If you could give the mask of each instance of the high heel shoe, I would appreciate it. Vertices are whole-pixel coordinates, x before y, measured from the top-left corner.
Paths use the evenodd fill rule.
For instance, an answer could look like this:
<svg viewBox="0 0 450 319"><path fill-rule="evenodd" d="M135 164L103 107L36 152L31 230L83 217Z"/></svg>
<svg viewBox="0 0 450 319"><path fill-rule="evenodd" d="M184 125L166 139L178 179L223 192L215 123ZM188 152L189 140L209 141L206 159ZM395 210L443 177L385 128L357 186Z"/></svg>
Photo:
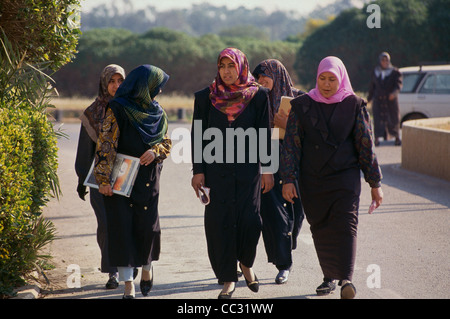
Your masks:
<svg viewBox="0 0 450 319"><path fill-rule="evenodd" d="M243 272L241 264L239 264L239 268L240 267L242 272L248 288L252 291L256 293L259 291L259 281L255 273L254 272L255 280L253 281L249 282L245 276L245 273Z"/></svg>
<svg viewBox="0 0 450 319"><path fill-rule="evenodd" d="M140 289L143 296L147 296L150 291L151 291L153 284L153 266L150 271L151 271L151 279L146 281L141 279L140 284Z"/></svg>
<svg viewBox="0 0 450 319"><path fill-rule="evenodd" d="M235 286L232 291L228 292L222 292L218 295L218 299L231 299L233 294L235 290Z"/></svg>

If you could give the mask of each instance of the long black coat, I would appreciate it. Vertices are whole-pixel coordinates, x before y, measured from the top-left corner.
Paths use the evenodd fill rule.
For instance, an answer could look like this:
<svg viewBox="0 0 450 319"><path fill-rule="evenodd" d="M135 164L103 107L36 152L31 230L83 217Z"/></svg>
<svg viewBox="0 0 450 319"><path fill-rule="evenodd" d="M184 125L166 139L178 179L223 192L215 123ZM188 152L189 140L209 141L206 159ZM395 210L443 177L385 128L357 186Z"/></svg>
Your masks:
<svg viewBox="0 0 450 319"><path fill-rule="evenodd" d="M375 72L373 72L369 89L368 99L369 101L373 100L372 105L374 125L374 134L376 138L387 137L390 135L398 138L400 133L400 111L397 96L402 86L402 75L398 69L394 68L390 74L383 79L379 76L377 77ZM393 100L389 100L389 95L394 93L395 97Z"/></svg>
<svg viewBox="0 0 450 319"><path fill-rule="evenodd" d="M234 145L234 161L226 162L225 158L230 151L225 140L221 149L215 151L222 151L224 163L213 162L207 163L204 156L198 162L198 150L208 154L210 140L201 140L206 129L211 128L220 131L225 138L227 128L257 129L262 128L266 130L266 136L258 136L258 141L262 137L270 150L270 133L267 91L261 87L244 111L230 125L225 114L213 107L209 98L209 87L196 93L194 111L192 133L193 174L204 173L206 186L211 189L210 198L210 204L205 207L205 229L209 258L213 269L218 279L224 282L237 281L236 264L238 260L247 267L252 267L256 254L256 249L261 231L260 205L261 187L261 181L259 155L256 162L252 162L252 156L257 155L252 147L256 144L246 142L245 149L238 148L236 140L229 145ZM242 163L237 163L237 157L243 153L246 160ZM198 124L197 120L201 121L202 125L201 130Z"/></svg>
<svg viewBox="0 0 450 319"><path fill-rule="evenodd" d="M372 134L370 127L370 119L363 100L355 96L349 96L340 103L332 104L317 103L306 94L293 100L284 143L284 152L282 157L280 174L286 183L291 182L293 172L299 166L299 188L305 214L310 227L318 257L324 276L329 279L352 280L356 251L359 199L361 188L360 170L364 172L364 177L371 187L380 187L381 172L373 151Z"/></svg>
<svg viewBox="0 0 450 319"><path fill-rule="evenodd" d="M103 195L99 193L98 189L90 187L89 194L90 203L96 216L97 222L97 242L101 251L101 271L105 273L113 273L117 272L117 267L111 266L109 262L108 249L107 223L106 219L107 215L104 204ZM95 156L96 143L91 138L88 134L86 128L82 125L81 125L77 149L75 164L75 169L78 179L78 184L81 188L87 176Z"/></svg>
<svg viewBox="0 0 450 319"><path fill-rule="evenodd" d="M112 265L124 267L139 267L159 259L161 234L158 210L160 176L163 164L154 162L147 166L141 165L136 178L130 198L119 195L104 197L105 206L108 213L108 228L110 261ZM112 101L109 106L113 111L119 127L120 132L118 146L118 153L139 157L150 148L147 144L143 143L138 131L134 127L128 119L121 105Z"/></svg>

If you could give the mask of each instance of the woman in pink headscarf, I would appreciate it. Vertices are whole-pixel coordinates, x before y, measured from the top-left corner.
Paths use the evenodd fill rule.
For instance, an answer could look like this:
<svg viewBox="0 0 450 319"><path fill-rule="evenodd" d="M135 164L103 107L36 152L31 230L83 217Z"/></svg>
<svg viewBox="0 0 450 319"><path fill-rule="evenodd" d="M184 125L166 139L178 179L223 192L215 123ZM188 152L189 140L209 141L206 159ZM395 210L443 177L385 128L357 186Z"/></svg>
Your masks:
<svg viewBox="0 0 450 319"><path fill-rule="evenodd" d="M284 151L281 158L280 173L284 182L283 197L290 202L300 195L304 208L305 215L310 226L319 261L325 280L316 290L318 295L325 295L335 291L335 280L339 280L341 286L341 298L354 298L357 288L351 283L355 259L359 203L361 190L360 169L371 188L373 208L377 207L381 204L383 196L381 185L382 174L374 151L370 118L366 108L366 102L354 94L348 74L342 61L336 57L326 57L319 63L316 87L306 94L291 101L292 109L289 116L284 143ZM298 172L300 194L297 193L293 183L297 177Z"/></svg>

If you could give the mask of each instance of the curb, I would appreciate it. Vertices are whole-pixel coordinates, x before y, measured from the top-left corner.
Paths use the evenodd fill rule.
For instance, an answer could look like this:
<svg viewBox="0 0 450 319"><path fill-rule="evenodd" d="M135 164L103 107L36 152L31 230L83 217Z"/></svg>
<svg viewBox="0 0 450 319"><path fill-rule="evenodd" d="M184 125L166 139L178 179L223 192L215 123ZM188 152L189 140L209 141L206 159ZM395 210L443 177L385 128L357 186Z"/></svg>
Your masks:
<svg viewBox="0 0 450 319"><path fill-rule="evenodd" d="M36 285L29 285L18 288L17 290L14 291L18 294L14 297L9 299L36 299L39 297L40 293L40 288Z"/></svg>

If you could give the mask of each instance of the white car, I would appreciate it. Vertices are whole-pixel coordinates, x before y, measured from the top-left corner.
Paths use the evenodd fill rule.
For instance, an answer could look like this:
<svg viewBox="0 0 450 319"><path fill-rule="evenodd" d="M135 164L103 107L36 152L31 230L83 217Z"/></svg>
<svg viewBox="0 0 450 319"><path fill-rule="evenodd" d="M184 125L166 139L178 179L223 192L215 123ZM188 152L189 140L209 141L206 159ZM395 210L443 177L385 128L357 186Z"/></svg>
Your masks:
<svg viewBox="0 0 450 319"><path fill-rule="evenodd" d="M400 110L401 122L409 120L436 117L450 117L450 65L429 65L425 66L404 67L399 69L403 76L403 87L398 96Z"/></svg>

